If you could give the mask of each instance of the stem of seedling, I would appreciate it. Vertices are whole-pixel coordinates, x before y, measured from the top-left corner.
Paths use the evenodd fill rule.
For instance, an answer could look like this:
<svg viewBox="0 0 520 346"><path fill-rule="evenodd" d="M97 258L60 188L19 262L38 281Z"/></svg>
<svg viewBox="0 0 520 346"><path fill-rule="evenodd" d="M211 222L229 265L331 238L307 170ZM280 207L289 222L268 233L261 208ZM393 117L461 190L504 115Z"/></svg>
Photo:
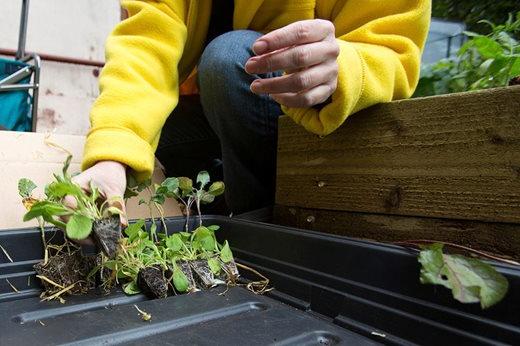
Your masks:
<svg viewBox="0 0 520 346"><path fill-rule="evenodd" d="M164 231L166 236L168 236L168 231L166 223L164 217L164 211L161 205L155 202L153 202L153 203L159 214L160 219L163 226Z"/></svg>

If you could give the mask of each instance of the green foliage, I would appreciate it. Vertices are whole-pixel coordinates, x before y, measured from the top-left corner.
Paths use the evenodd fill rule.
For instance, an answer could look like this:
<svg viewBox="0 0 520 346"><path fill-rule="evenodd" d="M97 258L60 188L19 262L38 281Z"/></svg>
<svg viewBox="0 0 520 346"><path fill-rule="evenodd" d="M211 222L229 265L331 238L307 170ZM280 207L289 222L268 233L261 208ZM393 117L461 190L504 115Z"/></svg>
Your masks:
<svg viewBox="0 0 520 346"><path fill-rule="evenodd" d="M419 261L422 265L420 279L422 284L438 284L450 289L455 299L463 303L473 303L480 302L482 308L485 309L499 302L506 295L508 288L508 282L506 278L499 273L491 266L477 259L465 257L460 255L453 255L443 254L443 244L433 244L420 252Z"/></svg>
<svg viewBox="0 0 520 346"><path fill-rule="evenodd" d="M73 214L69 219L66 225L66 232L67 236L71 239L79 240L87 238L91 231L93 222L91 219L86 216L79 214Z"/></svg>
<svg viewBox="0 0 520 346"><path fill-rule="evenodd" d="M231 250L227 241L225 241L224 245L221 250L220 256L221 260L225 263L228 263L233 260L233 256Z"/></svg>
<svg viewBox="0 0 520 346"><path fill-rule="evenodd" d="M158 241L154 241L150 230L146 230L145 220L139 220L126 228L124 232L127 237L122 239L118 253L114 260L108 260L101 266L115 272L116 283L120 281L128 283L123 286L126 293L132 294L140 292L133 283L137 282L137 277L140 269L152 266L158 266L165 271L171 270L173 274L171 279L174 286L178 292L184 292L190 289L188 279L180 268L181 263L186 263L197 260L206 260L211 271L215 274L221 274L226 264L234 260L227 241L222 245L217 242L215 234L219 227L215 225L201 226L191 232L179 232L168 235L162 235ZM114 283L108 282L109 287Z"/></svg>
<svg viewBox="0 0 520 346"><path fill-rule="evenodd" d="M502 23L506 21L508 17L508 13L512 13L517 12L519 8L519 4L518 0L481 0L477 1L473 0L432 0L432 15L433 17L464 22L469 30L480 33L486 33L488 28L480 21L484 18L492 22L498 23ZM520 38L518 34L516 38Z"/></svg>
<svg viewBox="0 0 520 346"><path fill-rule="evenodd" d="M182 292L186 292L189 288L189 282L185 274L176 266L175 266L173 271L173 275L172 280L175 287L177 291Z"/></svg>
<svg viewBox="0 0 520 346"><path fill-rule="evenodd" d="M84 239L91 233L93 221L97 220L121 213L119 209L109 205L108 201L99 205L97 201L100 195L99 189L90 183L90 194L86 194L80 186L73 182L68 170L72 157L68 156L63 166L62 175L53 174L55 179L45 187L45 198L41 200L36 200L28 206L28 211L24 216L23 220L28 221L36 218L52 224L66 231L67 236L72 239ZM20 195L26 200L31 198L31 194L36 186L33 182L24 178L19 180L18 186ZM75 209L69 207L63 203L63 198L68 195L75 199L76 203ZM69 221L66 223L62 221L62 217L66 217Z"/></svg>
<svg viewBox="0 0 520 346"><path fill-rule="evenodd" d="M23 198L30 198L32 194L32 191L37 187L34 182L28 179L25 178L21 178L18 183L18 187L19 195Z"/></svg>
<svg viewBox="0 0 520 346"><path fill-rule="evenodd" d="M501 25L496 25L486 22L491 29L491 33L487 35L482 35L471 32L465 34L470 38L460 49L455 57L441 60L435 63L423 66L419 83L414 96L418 97L477 90L508 85L509 81L520 74L520 45L513 35L520 32L520 11L515 18L510 16L507 22Z"/></svg>

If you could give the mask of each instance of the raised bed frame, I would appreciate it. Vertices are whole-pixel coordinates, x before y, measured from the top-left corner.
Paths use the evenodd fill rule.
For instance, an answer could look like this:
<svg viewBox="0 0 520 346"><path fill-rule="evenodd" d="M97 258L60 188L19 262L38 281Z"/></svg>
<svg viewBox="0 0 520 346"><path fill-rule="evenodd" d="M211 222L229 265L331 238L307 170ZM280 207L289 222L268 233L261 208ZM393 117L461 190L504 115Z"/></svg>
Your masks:
<svg viewBox="0 0 520 346"><path fill-rule="evenodd" d="M342 127L329 136L321 137L310 134L286 117L280 118L279 125L277 187L274 221L279 224L361 238L389 241L428 239L451 242L520 259L520 86L481 91L399 101L375 106L350 116Z"/></svg>

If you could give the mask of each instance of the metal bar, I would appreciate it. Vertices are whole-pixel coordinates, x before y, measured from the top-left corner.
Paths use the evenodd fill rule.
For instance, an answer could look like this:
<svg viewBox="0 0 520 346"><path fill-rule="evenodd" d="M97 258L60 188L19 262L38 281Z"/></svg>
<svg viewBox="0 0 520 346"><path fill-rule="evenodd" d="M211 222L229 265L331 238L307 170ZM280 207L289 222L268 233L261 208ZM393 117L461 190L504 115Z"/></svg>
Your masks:
<svg viewBox="0 0 520 346"><path fill-rule="evenodd" d="M13 85L8 85L0 86L0 92L13 91L23 90L36 89L38 88L38 85L34 84L17 84Z"/></svg>
<svg viewBox="0 0 520 346"><path fill-rule="evenodd" d="M29 7L29 0L22 0L21 18L20 23L19 33L18 48L16 55L16 59L20 59L25 56L26 41L27 31L27 27Z"/></svg>
<svg viewBox="0 0 520 346"><path fill-rule="evenodd" d="M14 84L31 75L32 73L32 68L31 66L27 66L23 68L8 76L1 80L0 81L0 85Z"/></svg>
<svg viewBox="0 0 520 346"><path fill-rule="evenodd" d="M34 73L33 82L35 86L33 90L32 114L32 132L36 132L37 124L38 105L39 99L39 88L40 78L41 60L39 56L33 53L32 57L34 60Z"/></svg>
<svg viewBox="0 0 520 346"><path fill-rule="evenodd" d="M79 65L99 67L101 68L106 64L103 62L69 57L53 55L49 54L41 53L26 53L29 54L35 54L39 56L43 60L63 63L67 63ZM0 55L15 56L17 51L10 49L0 48Z"/></svg>

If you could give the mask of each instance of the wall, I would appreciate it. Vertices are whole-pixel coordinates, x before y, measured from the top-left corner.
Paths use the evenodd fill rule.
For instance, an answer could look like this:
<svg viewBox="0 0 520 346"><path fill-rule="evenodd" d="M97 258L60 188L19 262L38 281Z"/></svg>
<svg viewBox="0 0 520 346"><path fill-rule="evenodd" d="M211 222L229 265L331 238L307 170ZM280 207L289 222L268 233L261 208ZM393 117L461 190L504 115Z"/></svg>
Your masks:
<svg viewBox="0 0 520 346"><path fill-rule="evenodd" d="M100 62L104 62L104 40L121 18L119 0L31 0L30 4L26 50L41 53ZM89 128L88 114L92 103L98 94L97 79L100 68L89 66L44 61L42 65L40 96L38 111L38 132L50 132L66 134L85 134ZM0 49L17 49L18 31L20 18L21 0L3 0L0 15Z"/></svg>

